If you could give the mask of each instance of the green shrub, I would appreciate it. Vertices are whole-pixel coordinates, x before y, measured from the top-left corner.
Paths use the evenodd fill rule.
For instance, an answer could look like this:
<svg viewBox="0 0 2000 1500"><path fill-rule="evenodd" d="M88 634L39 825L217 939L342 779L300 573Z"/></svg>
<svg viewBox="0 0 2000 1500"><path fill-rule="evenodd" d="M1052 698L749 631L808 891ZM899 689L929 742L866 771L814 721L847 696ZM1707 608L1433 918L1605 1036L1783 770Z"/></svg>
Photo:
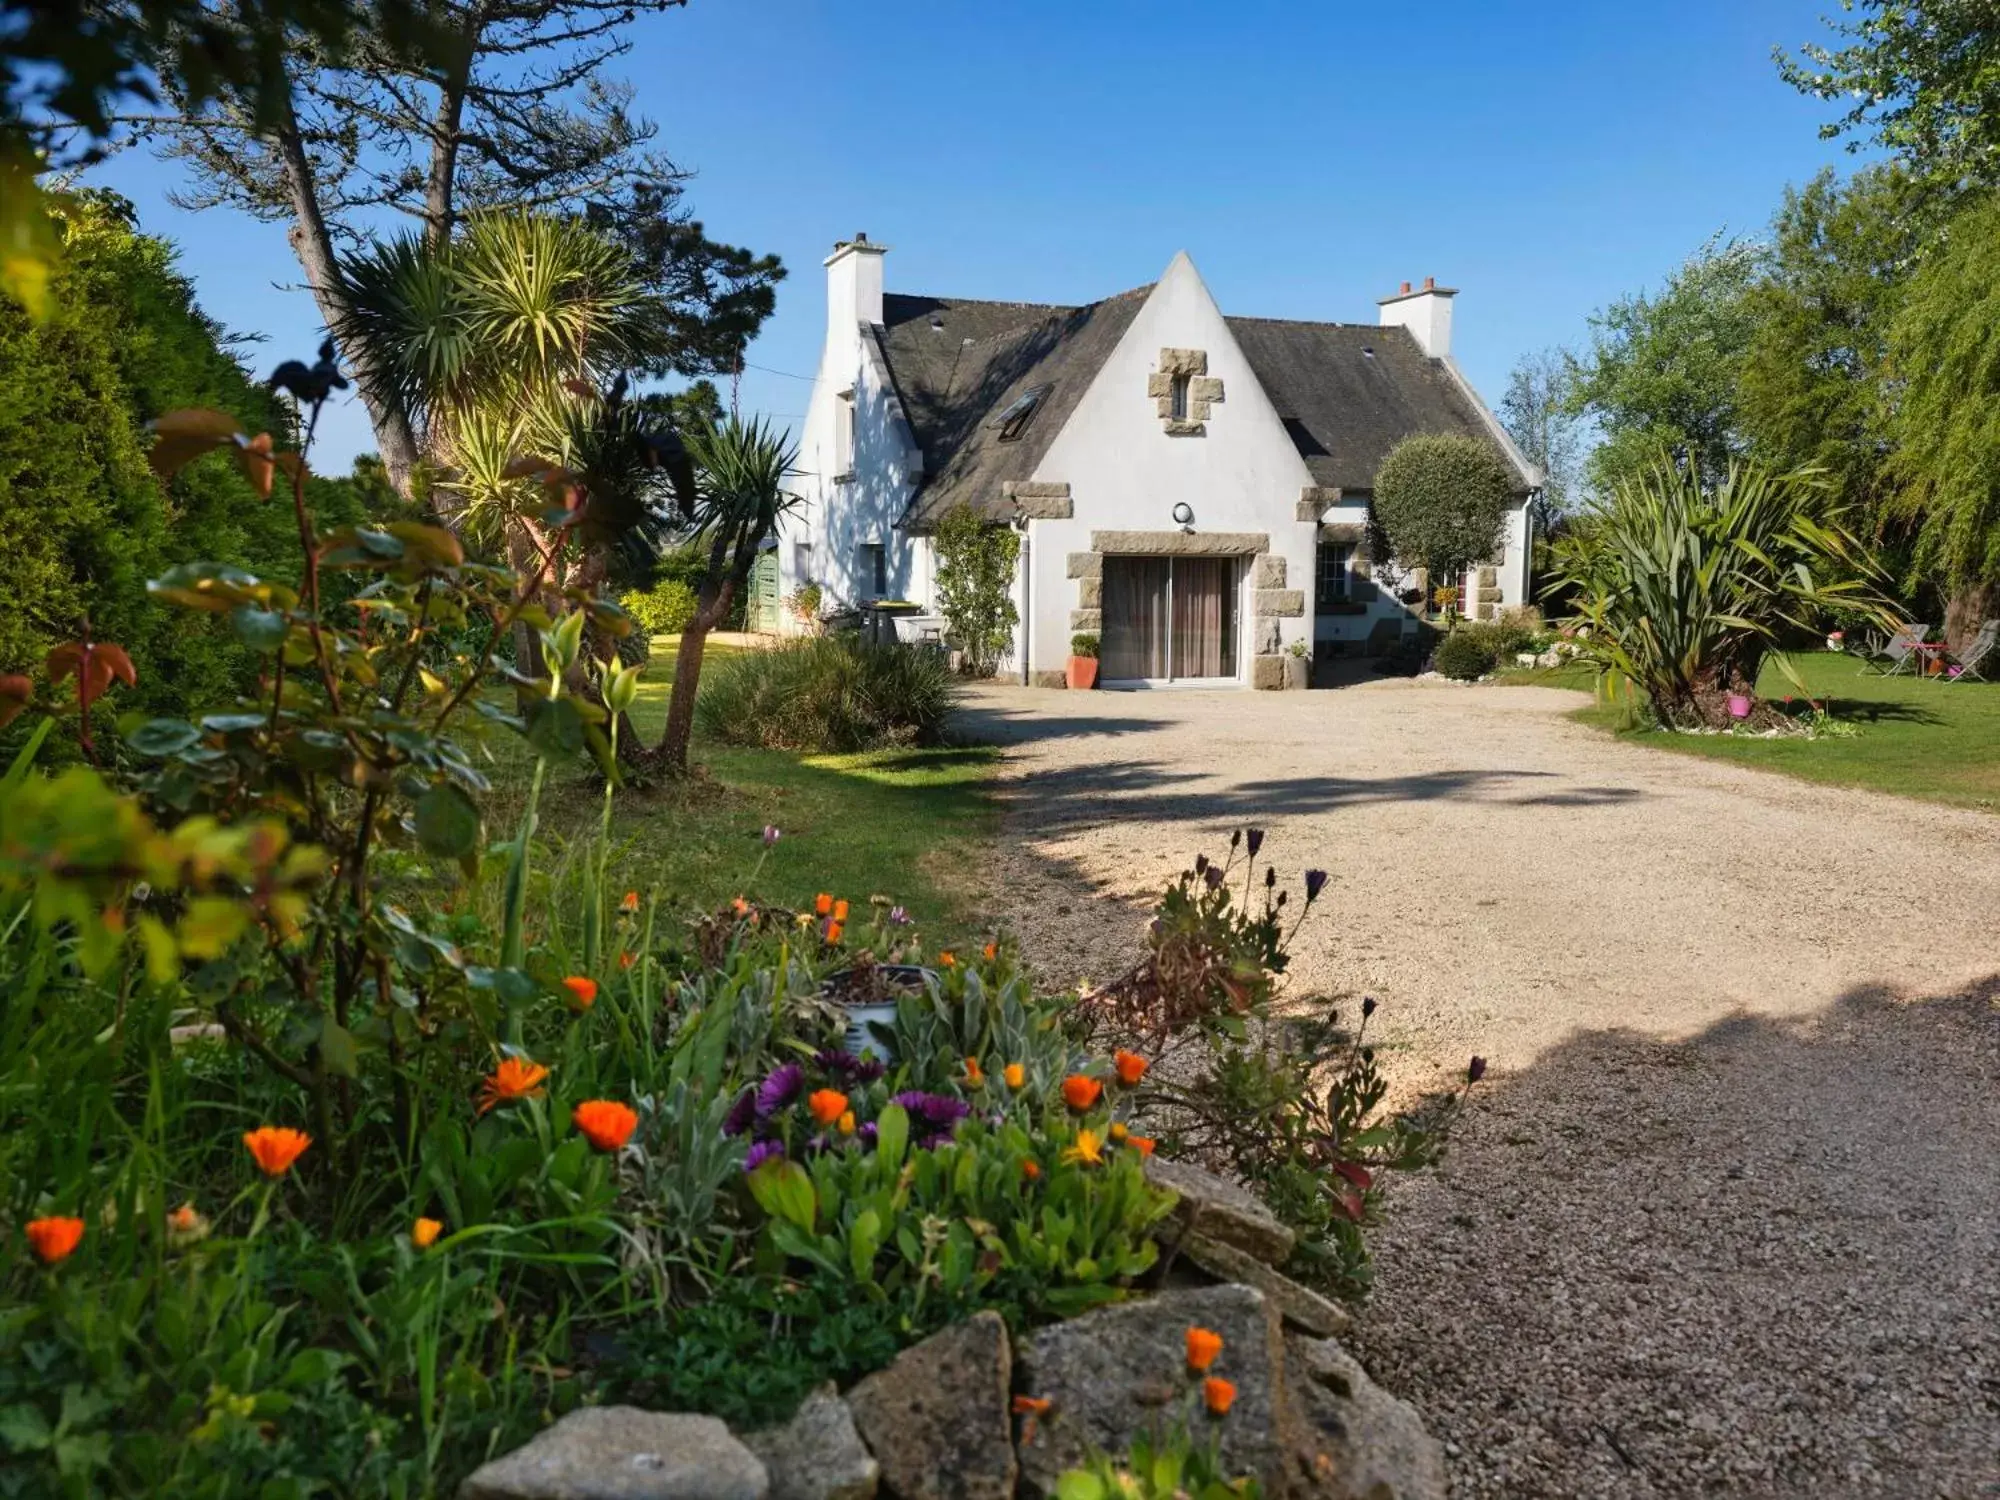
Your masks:
<svg viewBox="0 0 2000 1500"><path fill-rule="evenodd" d="M820 753L845 753L891 745L940 743L958 690L942 652L918 647L867 644L852 635L840 634L789 641L712 664L705 675L696 708L697 722L713 738L730 743Z"/></svg>
<svg viewBox="0 0 2000 1500"><path fill-rule="evenodd" d="M1071 639L1070 654L1074 657L1086 659L1096 659L1100 652L1100 637L1094 633L1082 632L1074 634Z"/></svg>
<svg viewBox="0 0 2000 1500"><path fill-rule="evenodd" d="M1475 628L1462 627L1451 632L1438 646L1434 659L1436 670L1448 678L1463 681L1473 681L1490 673L1497 664L1498 655L1492 634Z"/></svg>
<svg viewBox="0 0 2000 1500"><path fill-rule="evenodd" d="M1498 549L1501 526L1514 497L1515 479L1492 444L1458 434L1418 434L1402 440L1385 458L1377 474L1372 505L1373 523L1385 534L1389 551L1403 563L1425 567L1433 580L1493 556ZM1450 610L1460 602L1455 598L1439 607Z"/></svg>
<svg viewBox="0 0 2000 1500"><path fill-rule="evenodd" d="M695 589L681 578L665 576L648 589L629 591L619 598L620 605L644 633L651 635L679 633L695 615L698 600Z"/></svg>

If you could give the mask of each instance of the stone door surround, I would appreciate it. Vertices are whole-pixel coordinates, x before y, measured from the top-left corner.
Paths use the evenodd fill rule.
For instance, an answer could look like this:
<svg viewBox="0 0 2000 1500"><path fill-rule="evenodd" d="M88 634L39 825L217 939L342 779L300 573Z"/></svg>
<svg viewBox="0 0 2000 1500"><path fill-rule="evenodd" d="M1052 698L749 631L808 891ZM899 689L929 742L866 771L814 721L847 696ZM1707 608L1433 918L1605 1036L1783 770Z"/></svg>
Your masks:
<svg viewBox="0 0 2000 1500"><path fill-rule="evenodd" d="M1260 688L1282 688L1286 682L1279 620L1304 617L1304 591L1287 588L1287 559L1271 553L1268 532L1091 531L1091 550L1067 554L1066 574L1076 587L1070 622L1071 633L1086 632L1102 635L1102 571L1106 556L1189 557L1241 556L1250 558L1252 602L1248 639L1251 647L1251 685ZM1037 686L1061 686L1064 673L1043 671L1035 675Z"/></svg>

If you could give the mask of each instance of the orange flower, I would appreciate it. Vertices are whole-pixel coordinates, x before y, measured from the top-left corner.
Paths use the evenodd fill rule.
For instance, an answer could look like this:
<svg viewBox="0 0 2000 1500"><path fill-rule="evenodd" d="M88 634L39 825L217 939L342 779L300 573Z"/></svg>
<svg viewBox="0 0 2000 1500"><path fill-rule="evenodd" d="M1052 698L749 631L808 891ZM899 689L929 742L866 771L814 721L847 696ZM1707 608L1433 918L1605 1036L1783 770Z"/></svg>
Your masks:
<svg viewBox="0 0 2000 1500"><path fill-rule="evenodd" d="M996 940L988 942L983 951L983 958L990 963L997 959L999 952L999 946Z"/></svg>
<svg viewBox="0 0 2000 1500"><path fill-rule="evenodd" d="M1039 1163L1032 1159L1028 1159L1023 1162L1022 1169L1024 1178L1029 1181L1038 1180L1042 1174Z"/></svg>
<svg viewBox="0 0 2000 1500"><path fill-rule="evenodd" d="M1052 1403L1051 1399L1020 1395L1016 1395L1012 1401L1012 1409L1016 1415L1044 1415L1051 1409Z"/></svg>
<svg viewBox="0 0 2000 1500"><path fill-rule="evenodd" d="M977 1056L967 1056L964 1060L966 1081L969 1086L980 1087L985 1084L985 1076Z"/></svg>
<svg viewBox="0 0 2000 1500"><path fill-rule="evenodd" d="M206 1238L212 1226L189 1200L166 1215L166 1241L170 1248L184 1248Z"/></svg>
<svg viewBox="0 0 2000 1500"><path fill-rule="evenodd" d="M625 893L620 904L620 910L627 914L637 913L640 908L640 897L635 888Z"/></svg>
<svg viewBox="0 0 2000 1500"><path fill-rule="evenodd" d="M1191 1325L1186 1332L1186 1358L1188 1366L1196 1372L1206 1372L1221 1352L1224 1342L1220 1335L1211 1330Z"/></svg>
<svg viewBox="0 0 2000 1500"><path fill-rule="evenodd" d="M826 942L830 945L836 945L841 942L844 932L844 925L839 921L833 921L828 924L825 936Z"/></svg>
<svg viewBox="0 0 2000 1500"><path fill-rule="evenodd" d="M1217 1416L1226 1415L1232 1405L1237 1393L1236 1387L1228 1380L1218 1377L1210 1377L1203 1382L1203 1398L1208 1411Z"/></svg>
<svg viewBox="0 0 2000 1500"><path fill-rule="evenodd" d="M597 1150L609 1152L623 1148L638 1125L638 1113L623 1103L605 1100L590 1100L577 1104L572 1111L572 1122Z"/></svg>
<svg viewBox="0 0 2000 1500"><path fill-rule="evenodd" d="M1129 1134L1129 1128L1122 1122L1113 1122L1110 1126L1108 1132L1111 1141L1115 1144L1124 1144Z"/></svg>
<svg viewBox="0 0 2000 1500"><path fill-rule="evenodd" d="M1008 1089L1017 1091L1025 1085L1026 1075L1024 1066L1019 1063L1008 1063L1003 1069L1003 1077Z"/></svg>
<svg viewBox="0 0 2000 1500"><path fill-rule="evenodd" d="M563 978L562 985L572 996L571 1008L580 1012L589 1010L597 997L599 987L596 981L588 977L573 975Z"/></svg>
<svg viewBox="0 0 2000 1500"><path fill-rule="evenodd" d="M618 964L621 971L626 971L632 968L637 958L636 952L626 951L619 954Z"/></svg>
<svg viewBox="0 0 2000 1500"><path fill-rule="evenodd" d="M414 1221L410 1233L411 1243L419 1250L427 1250L433 1245L442 1233L444 1226L441 1221L426 1217L419 1217Z"/></svg>
<svg viewBox="0 0 2000 1500"><path fill-rule="evenodd" d="M822 892L816 896L814 907L815 913L823 917L832 913L834 901L830 894Z"/></svg>
<svg viewBox="0 0 2000 1500"><path fill-rule="evenodd" d="M1156 1146L1156 1139L1134 1135L1128 1135L1126 1144L1143 1156L1150 1156L1154 1153Z"/></svg>
<svg viewBox="0 0 2000 1500"><path fill-rule="evenodd" d="M1127 1087L1136 1086L1147 1071L1148 1063L1142 1056L1120 1048L1114 1055L1114 1068L1119 1079Z"/></svg>
<svg viewBox="0 0 2000 1500"><path fill-rule="evenodd" d="M1076 1074L1066 1078L1062 1085L1062 1093L1065 1100L1072 1109L1081 1112L1089 1110L1096 1104L1102 1092L1102 1084L1097 1080L1086 1075Z"/></svg>
<svg viewBox="0 0 2000 1500"><path fill-rule="evenodd" d="M494 1071L482 1084L478 1112L482 1114L499 1104L530 1097L538 1097L544 1092L541 1086L549 1073L549 1068L524 1059L510 1056L502 1059Z"/></svg>
<svg viewBox="0 0 2000 1500"><path fill-rule="evenodd" d="M849 1109L842 1112L836 1123L836 1129L841 1136L848 1137L854 1135L857 1127L856 1119L853 1111Z"/></svg>
<svg viewBox="0 0 2000 1500"><path fill-rule="evenodd" d="M28 1221L24 1230L34 1254L45 1264L52 1265L69 1256L79 1245L85 1230L85 1222L81 1218L61 1217L44 1217Z"/></svg>
<svg viewBox="0 0 2000 1500"><path fill-rule="evenodd" d="M193 1231L197 1226L201 1217L190 1200L168 1213L166 1222L170 1230L179 1233L187 1233Z"/></svg>
<svg viewBox="0 0 2000 1500"><path fill-rule="evenodd" d="M954 954L950 951L941 951L938 955L938 962L942 967L955 967L957 962Z"/></svg>
<svg viewBox="0 0 2000 1500"><path fill-rule="evenodd" d="M840 899L835 902L833 907L832 916L837 923L844 923L848 920L849 912L849 902L845 899Z"/></svg>
<svg viewBox="0 0 2000 1500"><path fill-rule="evenodd" d="M749 902L742 896L738 896L731 902L731 908L734 914L740 918L750 916L752 909Z"/></svg>
<svg viewBox="0 0 2000 1500"><path fill-rule="evenodd" d="M242 1140L259 1167L268 1177L276 1178L285 1174L311 1143L311 1137L296 1129L265 1126L246 1133Z"/></svg>
<svg viewBox="0 0 2000 1500"><path fill-rule="evenodd" d="M834 1089L823 1088L812 1093L807 1100L808 1108L815 1121L823 1127L834 1125L848 1108L849 1101L846 1094Z"/></svg>

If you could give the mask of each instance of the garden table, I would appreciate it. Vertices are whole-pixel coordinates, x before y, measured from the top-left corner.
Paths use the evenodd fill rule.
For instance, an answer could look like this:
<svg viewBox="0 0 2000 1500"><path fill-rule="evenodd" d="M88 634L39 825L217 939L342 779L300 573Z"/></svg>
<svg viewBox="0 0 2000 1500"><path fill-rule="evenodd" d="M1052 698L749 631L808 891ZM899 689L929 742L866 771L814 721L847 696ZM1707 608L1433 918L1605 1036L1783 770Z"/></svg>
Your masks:
<svg viewBox="0 0 2000 1500"><path fill-rule="evenodd" d="M1912 649L1920 658L1919 676L1942 676L1946 668L1946 658L1949 648L1946 641L1912 643Z"/></svg>

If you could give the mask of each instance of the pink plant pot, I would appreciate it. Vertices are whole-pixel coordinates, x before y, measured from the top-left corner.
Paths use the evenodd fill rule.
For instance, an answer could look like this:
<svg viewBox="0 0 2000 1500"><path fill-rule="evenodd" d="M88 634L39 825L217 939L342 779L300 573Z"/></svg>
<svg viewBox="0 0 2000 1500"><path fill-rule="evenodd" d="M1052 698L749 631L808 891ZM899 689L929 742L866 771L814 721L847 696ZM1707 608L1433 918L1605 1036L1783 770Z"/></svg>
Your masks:
<svg viewBox="0 0 2000 1500"><path fill-rule="evenodd" d="M1753 705L1750 697L1742 694L1731 694L1727 701L1727 708L1731 718L1739 721L1746 720L1751 714Z"/></svg>

